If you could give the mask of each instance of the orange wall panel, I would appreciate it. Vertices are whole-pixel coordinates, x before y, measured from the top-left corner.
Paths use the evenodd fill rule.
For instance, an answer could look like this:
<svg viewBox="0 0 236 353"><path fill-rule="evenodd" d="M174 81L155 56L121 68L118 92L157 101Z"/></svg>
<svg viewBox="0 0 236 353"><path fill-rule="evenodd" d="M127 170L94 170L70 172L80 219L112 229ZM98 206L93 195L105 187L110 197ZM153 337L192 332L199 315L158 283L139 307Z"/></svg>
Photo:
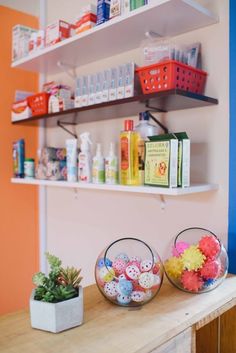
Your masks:
<svg viewBox="0 0 236 353"><path fill-rule="evenodd" d="M20 90L36 92L38 88L38 75L33 73L29 73L22 70L11 68L11 55L12 27L17 24L21 24L36 28L38 27L38 19L32 16L10 9L6 7L0 6L0 21L1 25L0 38L1 51L0 60L0 235L1 239L0 246L0 314L18 310L27 307L30 293L32 288L32 274L37 271L39 266L38 243L38 196L37 187L31 186L16 185L9 183L12 176L12 142L17 139L24 138L26 146L26 157L35 157L37 148L38 130L36 126L11 125L11 104L14 99L15 90Z"/></svg>

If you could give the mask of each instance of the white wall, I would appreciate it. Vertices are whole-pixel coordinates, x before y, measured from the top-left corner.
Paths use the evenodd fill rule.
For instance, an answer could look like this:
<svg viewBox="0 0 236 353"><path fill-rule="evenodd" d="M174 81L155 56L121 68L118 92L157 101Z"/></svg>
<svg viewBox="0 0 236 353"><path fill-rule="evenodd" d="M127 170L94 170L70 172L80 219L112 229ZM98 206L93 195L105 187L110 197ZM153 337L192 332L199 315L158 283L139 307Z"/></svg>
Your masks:
<svg viewBox="0 0 236 353"><path fill-rule="evenodd" d="M0 5L15 9L16 10L24 12L35 16L39 16L39 4L40 0L0 0Z"/></svg>
<svg viewBox="0 0 236 353"><path fill-rule="evenodd" d="M215 232L227 243L228 193L228 147L229 137L228 130L229 118L228 89L229 82L228 67L228 1L215 0L213 5L218 10L220 17L220 23L177 37L176 41L186 43L200 41L202 45L203 59L203 66L209 73L206 94L219 99L219 105L206 108L192 109L169 113L162 116L163 120L171 130L176 131L186 130L192 140L192 180L216 183L220 185L219 191L188 196L174 197L166 197L166 210L161 210L159 196L129 195L122 193L118 193L80 190L77 195L73 190L48 188L47 195L47 210L48 214L47 229L48 234L47 241L48 250L61 257L65 264L72 264L83 268L84 285L94 282L93 270L96 259L101 250L114 239L125 236L132 236L142 238L154 246L160 255L164 257L170 241L178 232L187 227L194 226L200 226L205 227ZM101 141L107 154L109 142L118 140L119 132L123 126L123 119L118 119L78 125L76 129L78 134L84 131L90 131L94 142ZM96 63L96 48L94 48L94 63L78 69L78 73L95 72L100 69L133 59L140 62L140 51L136 50L111 58ZM49 0L48 7L48 23L56 18L74 18L76 14L77 1L71 1L68 7L65 1ZM68 135L61 130L48 126L47 133L47 145L52 146L63 146ZM62 74L48 79L59 79L69 83L67 76Z"/></svg>

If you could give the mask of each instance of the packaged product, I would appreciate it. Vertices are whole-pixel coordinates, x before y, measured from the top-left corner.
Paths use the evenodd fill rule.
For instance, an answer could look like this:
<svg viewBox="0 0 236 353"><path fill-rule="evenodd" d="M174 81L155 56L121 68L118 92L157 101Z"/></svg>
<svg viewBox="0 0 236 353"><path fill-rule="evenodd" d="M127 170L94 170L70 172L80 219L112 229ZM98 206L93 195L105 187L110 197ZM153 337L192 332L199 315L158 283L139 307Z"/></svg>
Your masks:
<svg viewBox="0 0 236 353"><path fill-rule="evenodd" d="M89 91L88 84L88 76L84 76L82 77L81 86L81 106L87 106L88 104Z"/></svg>
<svg viewBox="0 0 236 353"><path fill-rule="evenodd" d="M38 179L42 179L42 180L46 179L55 180L67 180L67 176L66 153L66 149L64 148L45 147L39 150L38 151L38 164L35 171L35 177ZM54 162L58 162L59 163L54 163Z"/></svg>
<svg viewBox="0 0 236 353"><path fill-rule="evenodd" d="M49 85L48 88L49 92L50 90L50 95L48 105L48 111L49 113L53 113L71 109L74 107L74 102L72 98L71 99L72 93L72 91L70 87L66 85L59 85L55 84L57 85L51 85L49 90Z"/></svg>
<svg viewBox="0 0 236 353"><path fill-rule="evenodd" d="M125 98L128 98L134 96L135 80L135 64L134 62L130 62L130 63L125 64Z"/></svg>
<svg viewBox="0 0 236 353"><path fill-rule="evenodd" d="M29 53L31 53L37 50L37 32L35 32L31 33L31 34L29 42Z"/></svg>
<svg viewBox="0 0 236 353"><path fill-rule="evenodd" d="M86 5L88 6L83 7L76 22L75 23L75 34L78 34L82 32L92 28L96 25L97 19L96 10L96 6L92 4Z"/></svg>
<svg viewBox="0 0 236 353"><path fill-rule="evenodd" d="M149 137L150 141L145 141L145 177L144 181L145 185L148 185L164 187L177 187L177 177L178 155L178 140L174 134L166 134L162 135Z"/></svg>
<svg viewBox="0 0 236 353"><path fill-rule="evenodd" d="M123 99L125 96L125 65L120 65L118 68L118 76L117 93L117 99Z"/></svg>
<svg viewBox="0 0 236 353"><path fill-rule="evenodd" d="M39 30L37 33L37 50L42 49L45 47L45 31L43 30Z"/></svg>
<svg viewBox="0 0 236 353"><path fill-rule="evenodd" d="M78 154L77 143L78 145L77 139L68 139L66 140L67 162L67 180L70 182L76 182L77 180L78 173L77 169L78 165L77 160Z"/></svg>
<svg viewBox="0 0 236 353"><path fill-rule="evenodd" d="M75 94L74 105L75 109L77 107L81 107L82 105L82 78L80 77L76 79L76 85ZM94 98L93 101L94 103Z"/></svg>
<svg viewBox="0 0 236 353"><path fill-rule="evenodd" d="M124 130L120 134L120 184L125 185L139 185L139 176L138 155L138 139L139 137L137 132L133 131L133 120L125 120L124 125Z"/></svg>
<svg viewBox="0 0 236 353"><path fill-rule="evenodd" d="M95 156L93 157L92 164L92 182L96 184L103 184L105 181L105 160L102 154L101 148L101 144L99 143L97 143L97 147Z"/></svg>
<svg viewBox="0 0 236 353"><path fill-rule="evenodd" d="M139 124L135 126L135 131L139 134L138 145L138 150L139 172L139 184L142 185L144 184L144 180L145 158L145 141L147 141L150 136L156 136L162 133L162 131L158 125L154 125L150 123L150 115L148 111L143 112L139 113Z"/></svg>
<svg viewBox="0 0 236 353"><path fill-rule="evenodd" d="M46 27L45 42L45 46L49 46L57 43L61 41L70 37L71 24L62 20L59 20L55 22L51 24L50 24Z"/></svg>
<svg viewBox="0 0 236 353"><path fill-rule="evenodd" d="M12 61L18 60L19 59L28 55L29 51L29 43L31 36L32 33L36 33L38 31L37 30L26 26L20 25L18 24L13 27L12 32Z"/></svg>
<svg viewBox="0 0 236 353"><path fill-rule="evenodd" d="M109 89L110 77L111 71L109 70L104 70L103 75L102 92L102 102L107 102L109 99Z"/></svg>
<svg viewBox="0 0 236 353"><path fill-rule="evenodd" d="M140 7L145 5L145 0L130 0L130 9L131 11L136 9Z"/></svg>
<svg viewBox="0 0 236 353"><path fill-rule="evenodd" d="M97 23L95 24L99 25L109 20L110 10L110 0L98 0L97 3Z"/></svg>
<svg viewBox="0 0 236 353"><path fill-rule="evenodd" d="M81 143L81 148L80 146L81 152L79 153L78 174L78 181L81 182L86 183L90 183L92 180L92 159L90 149L90 145L91 147L92 143L90 139L90 134L89 132L85 132L80 135Z"/></svg>
<svg viewBox="0 0 236 353"><path fill-rule="evenodd" d="M190 185L190 140L187 135L186 132L182 132L178 133L175 133L176 138L177 136L178 142L178 186L183 187L189 187Z"/></svg>
<svg viewBox="0 0 236 353"><path fill-rule="evenodd" d="M114 68L110 69L110 74L109 91L109 101L116 100L117 98L117 68Z"/></svg>
<svg viewBox="0 0 236 353"><path fill-rule="evenodd" d="M27 119L32 116L32 112L29 106L28 107L28 103L27 99L26 99L15 102L12 105L11 114L11 118L12 122L15 122L21 120Z"/></svg>
<svg viewBox="0 0 236 353"><path fill-rule="evenodd" d="M96 75L94 74L95 75L90 75L88 76L88 80L89 92L88 105L92 105L95 104L96 85Z"/></svg>
<svg viewBox="0 0 236 353"><path fill-rule="evenodd" d="M115 154L115 150L114 143L110 143L110 147L108 156L105 159L105 183L108 184L117 184L118 182L118 159L116 155Z"/></svg>
<svg viewBox="0 0 236 353"><path fill-rule="evenodd" d="M14 142L13 143L13 173L14 177L19 178L24 178L24 169L25 151L25 143L24 139L20 139Z"/></svg>
<svg viewBox="0 0 236 353"><path fill-rule="evenodd" d="M100 72L96 74L95 86L96 86L95 100L95 104L98 104L102 102L102 88L103 78L103 74L104 73Z"/></svg>

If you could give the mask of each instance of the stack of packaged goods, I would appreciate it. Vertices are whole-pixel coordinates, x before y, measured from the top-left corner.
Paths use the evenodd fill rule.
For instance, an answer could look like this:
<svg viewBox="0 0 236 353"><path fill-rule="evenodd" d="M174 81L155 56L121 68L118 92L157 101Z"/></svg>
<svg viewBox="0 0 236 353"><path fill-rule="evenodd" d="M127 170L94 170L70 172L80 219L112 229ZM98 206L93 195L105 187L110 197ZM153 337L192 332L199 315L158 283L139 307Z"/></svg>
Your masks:
<svg viewBox="0 0 236 353"><path fill-rule="evenodd" d="M56 181L59 180L67 180L66 156L66 149L62 148L44 147L38 151L38 164L36 168L35 176L37 179L46 180Z"/></svg>
<svg viewBox="0 0 236 353"><path fill-rule="evenodd" d="M89 105L98 104L103 102L112 101L118 99L128 98L134 96L134 94L138 92L138 86L135 81L135 66L134 62L130 62L125 64L93 74L86 76L78 77L76 81L75 100L75 107L81 107Z"/></svg>
<svg viewBox="0 0 236 353"><path fill-rule="evenodd" d="M82 8L76 21L73 27L74 33L74 34L78 34L92 28L96 25L97 19L96 10L96 6L92 4L90 4Z"/></svg>

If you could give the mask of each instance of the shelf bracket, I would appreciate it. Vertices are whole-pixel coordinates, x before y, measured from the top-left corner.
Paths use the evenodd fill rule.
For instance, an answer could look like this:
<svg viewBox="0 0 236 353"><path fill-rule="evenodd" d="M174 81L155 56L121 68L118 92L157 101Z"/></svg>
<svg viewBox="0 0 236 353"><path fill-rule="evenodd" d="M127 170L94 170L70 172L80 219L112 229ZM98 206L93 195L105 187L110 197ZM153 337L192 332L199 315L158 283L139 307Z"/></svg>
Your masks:
<svg viewBox="0 0 236 353"><path fill-rule="evenodd" d="M60 62L62 61L57 61L57 66L71 78L74 80L77 78L76 67L72 65L66 63Z"/></svg>
<svg viewBox="0 0 236 353"><path fill-rule="evenodd" d="M164 196L165 195L160 194L161 209L162 210L164 211L166 207L166 202Z"/></svg>
<svg viewBox="0 0 236 353"><path fill-rule="evenodd" d="M74 122L65 122L58 120L57 122L57 126L59 127L75 138L78 139L78 137L76 133L74 133L65 127L65 125L70 125L74 126L78 125Z"/></svg>
<svg viewBox="0 0 236 353"><path fill-rule="evenodd" d="M145 33L145 37L149 39L152 39L161 38L164 36L162 35L161 35L158 33L154 31L150 30L151 31L146 31Z"/></svg>
<svg viewBox="0 0 236 353"><path fill-rule="evenodd" d="M170 133L169 132L168 128L164 125L156 118L151 114L149 110L147 110L147 112L149 116L155 123L161 127L166 134Z"/></svg>
<svg viewBox="0 0 236 353"><path fill-rule="evenodd" d="M155 112L163 113L167 113L167 111L156 107L150 106L149 101L148 99L145 103L145 107L149 110Z"/></svg>

